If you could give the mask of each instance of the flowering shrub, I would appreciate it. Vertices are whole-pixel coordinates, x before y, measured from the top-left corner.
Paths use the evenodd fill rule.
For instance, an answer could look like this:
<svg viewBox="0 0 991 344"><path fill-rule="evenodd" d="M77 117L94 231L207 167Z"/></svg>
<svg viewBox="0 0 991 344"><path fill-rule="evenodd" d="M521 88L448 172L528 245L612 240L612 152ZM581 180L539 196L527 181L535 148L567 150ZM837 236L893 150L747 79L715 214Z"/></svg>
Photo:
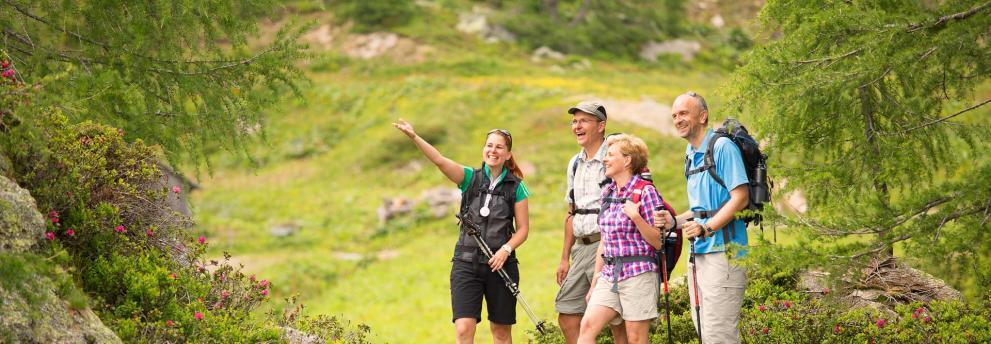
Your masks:
<svg viewBox="0 0 991 344"><path fill-rule="evenodd" d="M125 342L276 342L282 339L281 319L253 316L260 304L267 301L272 286L267 279L255 280L223 262L202 259L207 243L206 237L192 238L187 231L192 222L168 207L165 198L182 191L178 186L166 185L153 157L156 152L141 142L126 143L123 132L114 128L90 123L71 124L57 112L37 118L42 126L20 129L0 137L3 150L11 157L18 182L32 193L38 205L47 215L45 235L38 238L43 255L55 258L52 264L61 266L75 276L63 279L60 287L73 306L84 307L89 304L105 324ZM74 291L74 283L79 283L83 292Z"/></svg>

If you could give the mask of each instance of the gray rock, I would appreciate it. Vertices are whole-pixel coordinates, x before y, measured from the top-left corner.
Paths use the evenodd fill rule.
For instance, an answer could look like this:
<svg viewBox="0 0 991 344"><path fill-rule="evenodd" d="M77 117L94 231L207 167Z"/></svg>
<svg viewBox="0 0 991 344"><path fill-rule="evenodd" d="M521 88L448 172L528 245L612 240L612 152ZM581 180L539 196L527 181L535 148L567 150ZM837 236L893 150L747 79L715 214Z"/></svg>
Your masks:
<svg viewBox="0 0 991 344"><path fill-rule="evenodd" d="M13 165L11 161L4 154L0 153L0 176L4 176L13 179Z"/></svg>
<svg viewBox="0 0 991 344"><path fill-rule="evenodd" d="M35 201L28 191L6 177L0 175L0 252L23 252L27 250L43 237L45 230L44 216L39 212Z"/></svg>
<svg viewBox="0 0 991 344"><path fill-rule="evenodd" d="M384 198L383 205L377 208L376 212L381 226L382 225L386 224L389 220L401 215L411 212L414 204L408 199L400 197L396 198Z"/></svg>
<svg viewBox="0 0 991 344"><path fill-rule="evenodd" d="M289 222L283 223L273 226L270 230L270 234L275 237L285 237L290 236L298 232L302 227L301 223L298 221L293 221Z"/></svg>
<svg viewBox="0 0 991 344"><path fill-rule="evenodd" d="M556 51L546 46L542 46L536 49L535 49L531 56L531 61L538 63L547 60L561 61L565 58L565 54Z"/></svg>
<svg viewBox="0 0 991 344"><path fill-rule="evenodd" d="M476 5L470 13L460 13L458 23L455 28L464 33L478 36L488 43L505 42L515 42L516 36L501 26L491 24L488 20L488 16L492 10Z"/></svg>
<svg viewBox="0 0 991 344"><path fill-rule="evenodd" d="M14 281L15 285L9 291L0 283L0 327L3 331L3 335L17 343L121 343L120 339L88 308L76 310L70 308L68 303L57 296L55 283L47 276L31 275L20 281Z"/></svg>
<svg viewBox="0 0 991 344"><path fill-rule="evenodd" d="M701 51L701 45L699 42L679 39L662 42L649 42L641 48L640 57L651 62L656 62L659 55L668 54L680 55L683 62L690 62L697 53Z"/></svg>
<svg viewBox="0 0 991 344"><path fill-rule="evenodd" d="M317 335L309 334L299 330L289 327L282 327L283 333L282 337L287 343L292 344L323 344L326 342Z"/></svg>
<svg viewBox="0 0 991 344"><path fill-rule="evenodd" d="M460 204L461 194L460 189L447 187L435 187L424 191L421 195L421 198L426 202L430 209L431 215L435 218L444 218L452 209L452 205Z"/></svg>

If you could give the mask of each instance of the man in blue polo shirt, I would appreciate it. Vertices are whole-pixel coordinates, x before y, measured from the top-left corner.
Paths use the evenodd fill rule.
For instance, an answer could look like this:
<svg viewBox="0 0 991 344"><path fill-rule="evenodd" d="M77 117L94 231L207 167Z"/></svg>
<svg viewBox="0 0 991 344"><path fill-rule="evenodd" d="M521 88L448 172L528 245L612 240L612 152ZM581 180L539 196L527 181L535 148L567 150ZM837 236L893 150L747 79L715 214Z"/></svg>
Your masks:
<svg viewBox="0 0 991 344"><path fill-rule="evenodd" d="M700 322L694 325L701 329L702 343L740 343L738 326L746 282L745 269L730 262L727 252L728 244L737 246L737 257L745 256L748 243L746 225L742 220L734 219L734 214L747 206L749 194L747 175L739 148L729 138L719 138L712 147L716 173L726 185L721 185L705 170L687 175L687 188L690 210L673 218L665 211L655 212L655 224L662 228L682 227L684 236L689 240L698 239L694 246L695 262L689 262L688 273L690 302L694 305L696 296L700 301ZM688 170L696 170L704 165L704 156L715 131L708 128L709 116L707 105L703 97L693 92L689 92L676 98L672 106L673 123L680 136L688 141L686 156ZM693 322L696 318L695 308L691 306ZM696 280L698 285L697 296L695 292Z"/></svg>

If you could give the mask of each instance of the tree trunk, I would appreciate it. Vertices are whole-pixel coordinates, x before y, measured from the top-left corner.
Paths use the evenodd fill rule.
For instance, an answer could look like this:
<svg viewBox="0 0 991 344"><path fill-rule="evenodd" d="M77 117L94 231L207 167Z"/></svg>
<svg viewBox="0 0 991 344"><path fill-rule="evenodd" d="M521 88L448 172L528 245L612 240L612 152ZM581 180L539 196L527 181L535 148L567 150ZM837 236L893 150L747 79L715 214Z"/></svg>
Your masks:
<svg viewBox="0 0 991 344"><path fill-rule="evenodd" d="M558 9L558 0L545 0L544 3L545 9L548 13L548 14L552 21L557 22L559 18Z"/></svg>
<svg viewBox="0 0 991 344"><path fill-rule="evenodd" d="M881 155L880 144L877 140L877 131L873 114L873 103L869 89L870 85L865 85L858 88L861 102L861 110L865 120L865 134L870 151L873 156L873 161L879 161L883 158ZM875 180L874 185L875 190L880 194L879 197L885 209L890 208L889 203L889 194L886 182ZM890 257L893 256L893 246L887 246L884 250L879 252L879 254L885 254ZM891 229L878 232L879 239L883 242Z"/></svg>
<svg viewBox="0 0 991 344"><path fill-rule="evenodd" d="M578 23L584 19L587 14L588 10L590 6L591 0L584 0L582 5L575 17L572 19L568 25L570 29L571 28L575 27Z"/></svg>

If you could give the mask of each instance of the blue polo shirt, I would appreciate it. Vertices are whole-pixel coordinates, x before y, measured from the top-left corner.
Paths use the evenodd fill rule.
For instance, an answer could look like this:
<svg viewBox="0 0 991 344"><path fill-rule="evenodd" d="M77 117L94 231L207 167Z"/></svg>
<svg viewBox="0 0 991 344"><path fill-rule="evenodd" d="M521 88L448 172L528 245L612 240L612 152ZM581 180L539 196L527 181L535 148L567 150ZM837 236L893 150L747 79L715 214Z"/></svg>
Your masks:
<svg viewBox="0 0 991 344"><path fill-rule="evenodd" d="M687 178L687 191L691 211L715 210L730 200L729 191L740 185L748 183L748 179L739 148L729 138L720 138L713 147L716 172L726 184L725 188L710 177L708 171L694 174ZM738 257L746 255L746 247L748 243L746 227L744 221L737 219L718 231L712 236L703 240L699 239L695 245L695 253L700 254L726 251L723 230L731 230L730 241L745 248L739 251ZM686 157L690 162L689 170L701 167L704 163L704 156L710 141L715 135L713 130L709 128L704 139L697 150L688 144L686 150ZM698 223L706 223L710 219L700 219Z"/></svg>

